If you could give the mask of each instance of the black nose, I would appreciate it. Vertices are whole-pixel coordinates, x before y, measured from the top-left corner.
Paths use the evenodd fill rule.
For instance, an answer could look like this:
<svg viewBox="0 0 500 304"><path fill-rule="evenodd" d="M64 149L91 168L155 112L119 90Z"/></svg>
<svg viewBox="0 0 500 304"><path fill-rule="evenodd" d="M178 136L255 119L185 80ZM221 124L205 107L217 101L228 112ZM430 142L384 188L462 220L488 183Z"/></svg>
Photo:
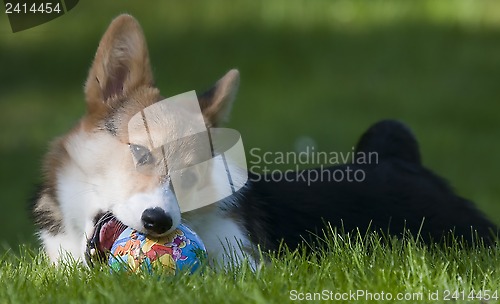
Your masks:
<svg viewBox="0 0 500 304"><path fill-rule="evenodd" d="M144 228L150 231L160 234L164 233L172 227L172 219L169 214L167 214L162 208L156 207L154 208L149 208L143 211L141 218Z"/></svg>

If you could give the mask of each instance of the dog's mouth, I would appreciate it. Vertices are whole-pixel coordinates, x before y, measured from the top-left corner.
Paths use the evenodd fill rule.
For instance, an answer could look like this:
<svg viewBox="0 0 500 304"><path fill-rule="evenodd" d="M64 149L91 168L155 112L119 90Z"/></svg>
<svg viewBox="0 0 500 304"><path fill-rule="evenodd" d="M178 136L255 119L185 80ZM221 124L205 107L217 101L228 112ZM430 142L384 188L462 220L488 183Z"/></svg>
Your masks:
<svg viewBox="0 0 500 304"><path fill-rule="evenodd" d="M107 212L108 213L103 213L96 216L94 230L91 236L87 241L87 245L86 254L88 263L92 265L92 260L96 259L104 260L107 254L111 249L114 243L119 236L127 227L111 213Z"/></svg>

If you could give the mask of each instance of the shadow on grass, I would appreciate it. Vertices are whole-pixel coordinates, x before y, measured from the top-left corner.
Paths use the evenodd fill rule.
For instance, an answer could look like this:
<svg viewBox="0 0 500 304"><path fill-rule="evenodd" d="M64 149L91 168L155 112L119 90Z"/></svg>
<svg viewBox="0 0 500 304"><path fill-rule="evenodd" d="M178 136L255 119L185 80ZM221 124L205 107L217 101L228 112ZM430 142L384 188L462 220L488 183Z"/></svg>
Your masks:
<svg viewBox="0 0 500 304"><path fill-rule="evenodd" d="M307 136L323 151L349 151L361 133L372 123L383 118L397 118L409 123L421 141L425 164L450 180L460 193L476 201L496 222L500 222L500 192L497 188L497 173L500 169L500 160L494 156L500 153L498 112L500 91L500 45L499 32L485 29L473 32L453 27L444 27L421 24L398 24L357 32L337 31L333 29L292 30L278 27L273 29L238 25L217 33L192 28L181 33L159 31L146 33L156 80L165 97L191 90L207 88L228 69L235 67L240 69L242 77L241 91L229 125L242 133L247 151L254 147L274 151L290 151L299 137ZM82 111L84 99L82 87L101 33L95 33L91 39L74 39L69 43L64 35L33 47L0 48L0 105L10 111L1 111L0 149L2 162L0 178L4 211L0 216L0 228L9 233L1 240L14 248L20 242L33 243L33 228L26 214L26 202L39 178L39 163L49 139L64 132ZM39 97L25 100L26 92ZM17 136L24 141L7 140ZM20 117L14 121L12 113ZM29 112L30 106L38 110Z"/></svg>

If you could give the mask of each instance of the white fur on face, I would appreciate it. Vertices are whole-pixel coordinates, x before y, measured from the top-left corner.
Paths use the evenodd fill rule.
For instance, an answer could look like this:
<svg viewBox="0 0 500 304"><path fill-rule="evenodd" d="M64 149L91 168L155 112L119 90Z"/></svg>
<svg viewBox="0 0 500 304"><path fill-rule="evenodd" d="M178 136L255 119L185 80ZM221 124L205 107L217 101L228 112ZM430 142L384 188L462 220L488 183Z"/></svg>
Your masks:
<svg viewBox="0 0 500 304"><path fill-rule="evenodd" d="M136 171L128 145L120 142L113 136L107 133L88 133L81 130L72 134L65 143L65 147L70 157L70 162L63 167L59 169L58 176L57 194L63 216L64 233L68 235L68 239L75 238L78 244L84 243L86 237L90 237L93 230L95 216L101 212L111 211L122 223L144 233L141 217L144 210L157 207L161 208L171 216L173 225L172 230L180 224L180 211L174 194L169 187L169 184L160 182L161 178L157 176L146 176ZM77 254L73 245L69 245L65 250Z"/></svg>
<svg viewBox="0 0 500 304"><path fill-rule="evenodd" d="M164 210L172 218L172 227L162 235L170 233L177 228L181 221L181 213L174 193L165 184L160 187L158 187L152 191L133 194L126 202L117 204L112 207L112 212L122 223L139 231L144 233L148 232L144 228L141 218L143 211L150 208L154 208L158 207Z"/></svg>
<svg viewBox="0 0 500 304"><path fill-rule="evenodd" d="M103 159L103 153L109 153L106 148L110 146L110 138L101 134L95 134L91 136L85 132L78 132L71 135L65 143L65 148L69 155L71 161L57 171L57 197L63 217L63 233L67 239L58 246L52 251L56 252L62 249L71 253L76 257L80 258L85 247L86 238L91 236L94 224L93 220L96 215L106 209L113 200L113 187L107 180L107 175L114 172L103 172L104 164L109 160Z"/></svg>

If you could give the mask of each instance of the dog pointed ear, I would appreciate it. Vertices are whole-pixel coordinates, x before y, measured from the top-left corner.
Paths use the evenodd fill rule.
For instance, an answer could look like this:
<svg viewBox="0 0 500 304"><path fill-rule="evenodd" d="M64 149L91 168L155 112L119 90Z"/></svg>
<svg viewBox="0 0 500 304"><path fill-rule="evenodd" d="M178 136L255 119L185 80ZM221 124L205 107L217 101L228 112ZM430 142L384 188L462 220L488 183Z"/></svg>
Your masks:
<svg viewBox="0 0 500 304"><path fill-rule="evenodd" d="M140 86L153 86L153 81L146 42L141 28L137 21L130 15L121 15L114 19L103 36L98 47L85 87L85 91L88 107L90 113L101 110L105 107L108 108L113 97L122 95Z"/></svg>
<svg viewBox="0 0 500 304"><path fill-rule="evenodd" d="M209 90L198 97L199 103L206 122L209 127L215 127L227 119L233 102L239 87L239 73L237 69L233 69L228 72Z"/></svg>

